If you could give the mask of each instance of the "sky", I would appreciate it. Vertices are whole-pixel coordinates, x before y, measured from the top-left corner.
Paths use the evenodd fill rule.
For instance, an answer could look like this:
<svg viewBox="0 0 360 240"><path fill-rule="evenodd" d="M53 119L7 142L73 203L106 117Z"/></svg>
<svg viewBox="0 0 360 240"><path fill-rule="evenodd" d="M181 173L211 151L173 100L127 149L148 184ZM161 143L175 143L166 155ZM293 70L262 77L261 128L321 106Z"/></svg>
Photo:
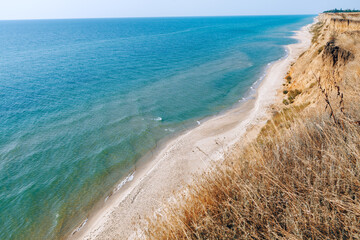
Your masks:
<svg viewBox="0 0 360 240"><path fill-rule="evenodd" d="M177 16L215 16L248 15L273 15L296 14L316 14L328 9L339 8L347 9L360 8L360 0L258 0L0 0L0 20L25 19L92 18L127 17L154 17Z"/></svg>

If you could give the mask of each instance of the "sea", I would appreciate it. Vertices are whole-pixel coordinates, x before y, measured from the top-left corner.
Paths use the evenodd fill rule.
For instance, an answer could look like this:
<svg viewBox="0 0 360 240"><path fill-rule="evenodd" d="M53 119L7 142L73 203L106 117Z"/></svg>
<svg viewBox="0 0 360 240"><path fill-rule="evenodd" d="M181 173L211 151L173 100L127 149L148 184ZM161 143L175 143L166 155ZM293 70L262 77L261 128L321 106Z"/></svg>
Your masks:
<svg viewBox="0 0 360 240"><path fill-rule="evenodd" d="M199 124L204 119L228 109L237 103L252 97L254 85L261 80L269 64L286 56L285 45L297 42L291 36L302 27L313 22L314 16L291 16L193 17L157 18L80 19L0 21L0 239L60 239L77 227L85 224L89 213L97 203L106 201L106 197L114 188L119 189L136 175L136 166L145 155L157 148L160 142Z"/></svg>

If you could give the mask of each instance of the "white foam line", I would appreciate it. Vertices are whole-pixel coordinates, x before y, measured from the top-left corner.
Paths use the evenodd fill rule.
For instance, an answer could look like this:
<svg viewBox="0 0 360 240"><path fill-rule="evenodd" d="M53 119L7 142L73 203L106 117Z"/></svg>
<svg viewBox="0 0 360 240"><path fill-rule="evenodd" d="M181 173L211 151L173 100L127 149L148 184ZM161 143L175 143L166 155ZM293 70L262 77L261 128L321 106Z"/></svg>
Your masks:
<svg viewBox="0 0 360 240"><path fill-rule="evenodd" d="M131 182L134 178L135 170L134 172L128 175L123 181L119 183L117 187L115 188L114 193L120 190L127 182Z"/></svg>
<svg viewBox="0 0 360 240"><path fill-rule="evenodd" d="M86 218L86 219L73 233L74 235L77 231L78 232L85 226L88 221L88 218Z"/></svg>

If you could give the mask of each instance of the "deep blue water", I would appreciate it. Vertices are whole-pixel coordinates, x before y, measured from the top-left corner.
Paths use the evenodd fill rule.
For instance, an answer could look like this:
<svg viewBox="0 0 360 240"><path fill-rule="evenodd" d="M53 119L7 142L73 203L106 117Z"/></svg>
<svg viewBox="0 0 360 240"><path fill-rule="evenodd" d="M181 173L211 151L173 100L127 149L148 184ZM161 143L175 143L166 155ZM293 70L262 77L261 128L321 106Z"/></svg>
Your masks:
<svg viewBox="0 0 360 240"><path fill-rule="evenodd" d="M295 42L290 36L303 26L312 22L313 16L261 16L255 17L148 18L116 19L0 21L0 239L57 239L85 219L94 204L104 198L114 185L132 169L139 158L155 147L159 140L195 124L197 120L217 113L231 106L248 93L249 89L262 75L268 63L277 60L285 55L284 45Z"/></svg>

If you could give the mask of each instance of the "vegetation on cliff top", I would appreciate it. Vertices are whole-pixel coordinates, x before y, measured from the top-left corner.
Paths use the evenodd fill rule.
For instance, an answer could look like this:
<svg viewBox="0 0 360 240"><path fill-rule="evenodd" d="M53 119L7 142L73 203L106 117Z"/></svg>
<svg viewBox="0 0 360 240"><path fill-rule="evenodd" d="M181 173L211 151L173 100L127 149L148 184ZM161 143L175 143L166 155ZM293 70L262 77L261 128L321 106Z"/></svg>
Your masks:
<svg viewBox="0 0 360 240"><path fill-rule="evenodd" d="M343 9L345 10L341 9L343 8L337 9L336 8L331 10L325 11L322 13L347 13L356 12L360 12L360 10L358 10L352 9L354 10L348 9Z"/></svg>

